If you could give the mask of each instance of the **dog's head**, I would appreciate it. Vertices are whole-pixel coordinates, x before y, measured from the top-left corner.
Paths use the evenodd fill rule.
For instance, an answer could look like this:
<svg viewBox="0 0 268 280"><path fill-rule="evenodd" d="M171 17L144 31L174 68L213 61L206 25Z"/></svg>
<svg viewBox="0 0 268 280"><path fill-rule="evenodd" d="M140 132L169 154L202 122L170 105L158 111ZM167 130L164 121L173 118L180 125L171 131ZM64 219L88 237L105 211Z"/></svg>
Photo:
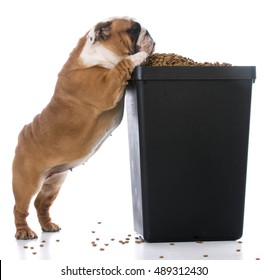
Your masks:
<svg viewBox="0 0 268 280"><path fill-rule="evenodd" d="M80 55L80 60L84 66L88 67L98 65L108 68L111 68L121 60L132 54L142 51L144 51L150 54L154 51L155 44L148 31L137 22L129 18L113 18L96 24L88 33L86 37L86 43Z"/></svg>

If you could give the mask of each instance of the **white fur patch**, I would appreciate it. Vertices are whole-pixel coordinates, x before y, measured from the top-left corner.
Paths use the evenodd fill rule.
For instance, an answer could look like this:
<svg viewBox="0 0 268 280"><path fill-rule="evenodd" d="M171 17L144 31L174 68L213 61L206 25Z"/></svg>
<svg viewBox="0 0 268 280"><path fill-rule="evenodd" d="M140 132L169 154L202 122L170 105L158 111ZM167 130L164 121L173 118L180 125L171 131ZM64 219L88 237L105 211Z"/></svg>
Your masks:
<svg viewBox="0 0 268 280"><path fill-rule="evenodd" d="M137 66L141 64L145 61L148 56L148 53L147 53L143 51L141 52L139 52L133 55L128 56L127 59L130 59L136 67Z"/></svg>
<svg viewBox="0 0 268 280"><path fill-rule="evenodd" d="M115 65L123 59L123 58L118 56L103 46L100 42L95 42L93 45L90 41L94 40L93 35L90 31L87 37L87 40L79 57L80 62L86 67L90 67L98 65L108 69L112 69Z"/></svg>
<svg viewBox="0 0 268 280"><path fill-rule="evenodd" d="M146 29L142 27L137 41L137 46L141 46L142 42L142 41L144 38L147 30Z"/></svg>

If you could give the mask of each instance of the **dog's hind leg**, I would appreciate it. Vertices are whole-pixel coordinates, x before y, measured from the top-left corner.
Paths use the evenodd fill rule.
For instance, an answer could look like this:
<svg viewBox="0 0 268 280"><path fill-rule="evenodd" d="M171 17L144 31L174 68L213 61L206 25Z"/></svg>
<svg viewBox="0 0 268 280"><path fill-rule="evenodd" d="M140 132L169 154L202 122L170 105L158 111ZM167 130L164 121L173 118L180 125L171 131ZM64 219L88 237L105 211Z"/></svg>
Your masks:
<svg viewBox="0 0 268 280"><path fill-rule="evenodd" d="M67 175L68 171L62 173L54 174L46 179L42 187L35 200L34 204L36 208L39 222L43 231L48 232L55 232L60 230L61 228L56 224L52 222L49 212L51 206L56 198L65 179Z"/></svg>
<svg viewBox="0 0 268 280"><path fill-rule="evenodd" d="M33 239L38 237L35 232L31 230L27 223L26 219L28 215L28 211L31 200L34 195L39 191L41 184L41 179L37 173L32 172L31 175L27 174L22 171L22 167L17 164L13 164L13 189L15 200L14 215L15 219L16 231L15 237L18 239Z"/></svg>

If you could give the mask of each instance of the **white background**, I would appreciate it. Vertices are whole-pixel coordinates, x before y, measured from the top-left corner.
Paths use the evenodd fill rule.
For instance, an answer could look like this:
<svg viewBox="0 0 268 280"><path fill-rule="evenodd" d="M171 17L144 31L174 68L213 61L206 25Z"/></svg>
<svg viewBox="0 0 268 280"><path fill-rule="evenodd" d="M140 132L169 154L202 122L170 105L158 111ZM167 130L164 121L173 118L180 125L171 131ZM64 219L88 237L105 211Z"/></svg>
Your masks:
<svg viewBox="0 0 268 280"><path fill-rule="evenodd" d="M99 233L108 236L133 233L127 130L125 117L120 126L107 141L102 148L87 164L76 169L67 177L67 181L53 209L55 221L61 224L63 229L57 237L68 242L69 250L64 246L37 253L35 259L65 259L69 260L92 256L96 260L120 258L125 260L144 259L156 259L162 251L169 259L202 259L202 255L206 250L210 250L212 259L236 259L249 260L251 265L255 268L255 258L260 257L263 262L267 261L268 255L265 242L267 231L267 178L268 138L267 133L268 105L267 66L268 61L267 26L268 26L266 1L233 0L217 1L210 0L160 1L156 2L150 1L104 0L100 1L72 0L59 1L1 0L0 5L0 88L1 92L0 111L0 127L1 131L0 144L0 256L2 260L34 259L31 253L21 250L21 243L15 241L12 208L14 204L11 185L11 166L18 133L24 124L29 123L48 103L53 93L58 73L79 39L94 25L103 19L113 16L128 16L136 18L141 24L147 28L156 42L156 52L174 52L201 62L210 61L230 62L234 65L257 66L257 80L253 87L246 201L245 222L242 253L238 256L228 251L229 246L235 251L235 243L216 243L208 244L203 251L191 244L186 245L178 244L182 250L178 255L163 245L146 245L137 249L134 245L122 250L116 247L105 255L90 253L77 248L90 245L83 244L85 240L90 243L90 232L100 220L105 222ZM28 221L42 238L41 232L37 223L34 208ZM55 241L56 237L44 236Z"/></svg>

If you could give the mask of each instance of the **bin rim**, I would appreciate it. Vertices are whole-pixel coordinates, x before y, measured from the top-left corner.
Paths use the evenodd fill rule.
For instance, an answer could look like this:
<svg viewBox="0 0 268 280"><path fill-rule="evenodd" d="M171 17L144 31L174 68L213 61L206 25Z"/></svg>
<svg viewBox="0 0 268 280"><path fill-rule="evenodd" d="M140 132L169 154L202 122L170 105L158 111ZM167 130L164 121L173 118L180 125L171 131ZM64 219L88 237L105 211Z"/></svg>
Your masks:
<svg viewBox="0 0 268 280"><path fill-rule="evenodd" d="M147 80L242 80L251 80L255 83L256 75L256 66L137 66L134 70L132 74L131 81Z"/></svg>

